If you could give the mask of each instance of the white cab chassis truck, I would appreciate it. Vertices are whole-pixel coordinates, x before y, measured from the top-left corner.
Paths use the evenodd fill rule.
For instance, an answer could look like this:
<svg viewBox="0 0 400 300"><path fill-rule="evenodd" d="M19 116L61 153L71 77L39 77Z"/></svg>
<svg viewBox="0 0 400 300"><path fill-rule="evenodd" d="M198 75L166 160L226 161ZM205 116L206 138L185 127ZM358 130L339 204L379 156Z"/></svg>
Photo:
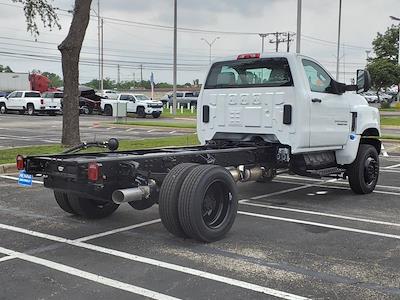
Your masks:
<svg viewBox="0 0 400 300"><path fill-rule="evenodd" d="M146 96L142 94L119 94L115 100L109 99L102 99L101 104L101 109L105 115L112 116L114 108L113 105L117 101L127 103L127 113L135 113L139 118L144 118L148 115L150 115L154 118L159 118L162 113L163 107L163 103L160 101L151 100Z"/></svg>
<svg viewBox="0 0 400 300"><path fill-rule="evenodd" d="M364 98L357 94L369 89L371 80L368 71L361 70L357 71L357 84L349 86L338 82L314 59L300 55L284 53L262 54L255 53L230 57L213 62L210 68L198 100L197 131L201 146L179 147L124 151L117 151L118 141L112 138L108 142L84 143L58 155L44 156L17 157L17 167L36 176L44 176L44 185L54 190L56 201L65 212L88 218L101 218L111 215L123 201L140 211L158 203L161 219L167 230L175 236L209 242L221 239L230 229L235 219L238 207L237 182L253 181L266 184L279 174L286 172L318 178L325 177L348 178L352 190L358 194L367 194L374 190L379 176L380 122L378 110L369 106ZM75 152L90 146L108 147L109 152L79 154Z"/></svg>

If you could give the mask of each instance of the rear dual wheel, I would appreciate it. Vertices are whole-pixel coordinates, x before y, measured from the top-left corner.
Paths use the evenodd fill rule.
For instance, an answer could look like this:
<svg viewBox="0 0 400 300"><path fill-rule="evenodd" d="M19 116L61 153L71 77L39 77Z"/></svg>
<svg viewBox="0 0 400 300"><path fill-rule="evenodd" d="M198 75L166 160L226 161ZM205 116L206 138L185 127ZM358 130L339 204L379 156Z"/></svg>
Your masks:
<svg viewBox="0 0 400 300"><path fill-rule="evenodd" d="M119 206L113 202L100 201L92 199L80 197L74 194L54 191L54 194L56 201L60 207L66 212L72 214L81 216L88 219L97 219L104 218L112 214Z"/></svg>
<svg viewBox="0 0 400 300"><path fill-rule="evenodd" d="M211 242L219 240L224 237L231 228L234 222L238 210L237 190L236 185L230 173L226 169L219 166L209 165L205 165L181 164L172 169L165 179L161 187L159 203L160 205L160 216L167 230L176 236L181 237L189 237L202 242Z"/></svg>

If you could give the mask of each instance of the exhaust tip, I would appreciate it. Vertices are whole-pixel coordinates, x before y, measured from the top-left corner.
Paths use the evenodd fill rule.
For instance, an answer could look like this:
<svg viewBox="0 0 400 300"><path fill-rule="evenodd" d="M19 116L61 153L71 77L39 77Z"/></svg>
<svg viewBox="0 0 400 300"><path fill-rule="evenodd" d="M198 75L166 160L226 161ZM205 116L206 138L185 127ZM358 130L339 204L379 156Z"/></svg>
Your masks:
<svg viewBox="0 0 400 300"><path fill-rule="evenodd" d="M124 194L121 190L117 190L113 192L112 197L113 202L117 204L120 204L124 202Z"/></svg>

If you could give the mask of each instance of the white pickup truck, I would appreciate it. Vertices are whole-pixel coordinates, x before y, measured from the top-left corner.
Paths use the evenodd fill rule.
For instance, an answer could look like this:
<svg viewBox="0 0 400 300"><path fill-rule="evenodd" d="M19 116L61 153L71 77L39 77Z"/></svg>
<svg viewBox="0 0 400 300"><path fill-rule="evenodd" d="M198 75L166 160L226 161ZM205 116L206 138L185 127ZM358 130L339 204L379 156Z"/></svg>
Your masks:
<svg viewBox="0 0 400 300"><path fill-rule="evenodd" d="M19 112L21 114L28 113L28 115L33 115L37 113L45 113L50 115L54 115L61 110L61 107L59 99L49 98L45 98L41 96L40 92L34 91L15 91L10 94L6 97L0 99L0 113L4 114L5 113L13 111Z"/></svg>
<svg viewBox="0 0 400 300"><path fill-rule="evenodd" d="M163 103L160 101L155 101L150 99L146 96L142 94L131 94L125 93L127 94L119 94L116 100L108 99L101 99L101 109L105 115L109 115L109 116L113 115L114 104L118 101L127 103L127 113L134 113L143 118L147 115L151 115L155 118L159 118L162 113L163 109Z"/></svg>
<svg viewBox="0 0 400 300"><path fill-rule="evenodd" d="M229 57L212 63L198 100L197 132L201 145L193 146L117 151L118 141L114 139L101 143L92 143L92 146L108 147L111 152L87 153L78 156L75 151L87 148L91 144L85 143L58 155L29 157L17 156L17 169L25 169L28 174L44 176L44 186L55 190L55 199L61 208L67 212L89 218L101 218L111 215L121 203L129 203L134 209L143 210L157 203L162 223L171 234L183 238L191 238L204 242L216 241L225 236L234 223L239 204L236 182L256 181L261 183L273 180L275 175L288 172L311 177L348 178L351 189L358 194L371 193L375 188L379 177L380 129L380 117L377 109L369 106L365 99L357 93L369 90L371 81L368 71L361 70L357 71L357 85L348 85L337 82L317 61L303 55L284 53L255 53Z"/></svg>

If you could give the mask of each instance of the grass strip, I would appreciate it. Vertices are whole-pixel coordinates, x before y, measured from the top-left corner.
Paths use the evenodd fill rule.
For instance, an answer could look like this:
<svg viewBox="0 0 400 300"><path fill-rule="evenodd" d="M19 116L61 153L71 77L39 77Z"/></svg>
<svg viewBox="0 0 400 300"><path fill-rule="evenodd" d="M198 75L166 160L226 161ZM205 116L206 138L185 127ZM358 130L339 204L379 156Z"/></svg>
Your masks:
<svg viewBox="0 0 400 300"><path fill-rule="evenodd" d="M120 146L118 150L124 151L125 150L133 150L151 148L155 148L173 146L181 146L196 145L200 143L198 142L197 135L193 134L191 135L167 137L165 138L160 138L137 140L124 140L120 141ZM59 153L67 149L60 145L48 145L44 146L42 145L40 146L20 147L16 148L6 149L0 150L0 164L14 163L17 155L19 154L27 156L38 155L50 155ZM95 148L90 148L81 152L105 152L107 149Z"/></svg>

